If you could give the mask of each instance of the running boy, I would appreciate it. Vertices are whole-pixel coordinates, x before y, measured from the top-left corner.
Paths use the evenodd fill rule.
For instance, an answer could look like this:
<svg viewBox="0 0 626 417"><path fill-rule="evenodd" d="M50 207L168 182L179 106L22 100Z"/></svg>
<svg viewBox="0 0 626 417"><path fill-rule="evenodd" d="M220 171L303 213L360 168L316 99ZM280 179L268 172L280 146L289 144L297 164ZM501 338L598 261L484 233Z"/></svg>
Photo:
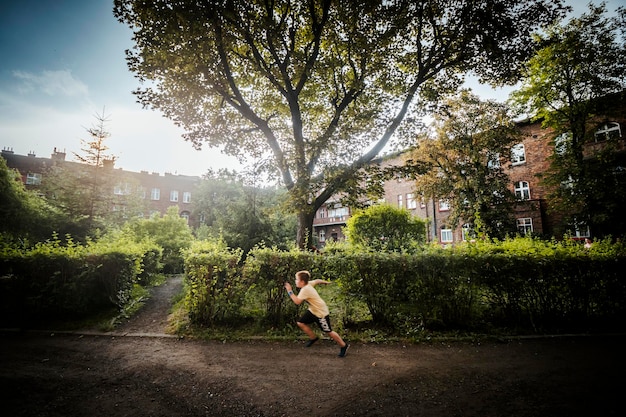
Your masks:
<svg viewBox="0 0 626 417"><path fill-rule="evenodd" d="M329 309L314 287L319 284L330 284L330 282L320 279L310 280L310 272L306 271L300 271L295 274L295 279L296 287L300 289L298 295L294 294L291 284L286 281L284 286L293 302L298 305L305 301L307 302L309 307L302 317L297 321L297 325L310 337L305 347L310 347L319 339L309 325L316 322L322 331L328 334L340 347L339 357L344 357L349 346L336 332L332 330L329 314Z"/></svg>

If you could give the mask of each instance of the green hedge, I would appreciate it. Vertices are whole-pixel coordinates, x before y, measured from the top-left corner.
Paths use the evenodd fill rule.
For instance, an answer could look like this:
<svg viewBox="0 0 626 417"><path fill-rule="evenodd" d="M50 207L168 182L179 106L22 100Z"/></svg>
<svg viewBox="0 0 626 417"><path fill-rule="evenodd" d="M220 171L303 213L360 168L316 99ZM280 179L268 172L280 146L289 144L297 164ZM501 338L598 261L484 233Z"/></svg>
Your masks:
<svg viewBox="0 0 626 417"><path fill-rule="evenodd" d="M360 252L333 249L322 255L299 251L283 252L266 248L253 250L242 267L234 267L235 259L227 262L217 250L211 258L203 258L192 267L210 276L208 264L224 275L222 280L237 282L243 293L254 289L263 299L262 318L275 326L292 322L299 308L288 302L283 285L286 280L292 282L295 272L302 269L310 270L313 276L336 281L347 306L344 323L356 321L349 317L351 303L365 303L370 314L372 326L387 328L391 331L404 332L407 328L429 330L452 329L488 330L495 327L534 332L575 330L579 331L622 328L626 314L626 252L622 246L600 241L592 250L584 250L579 244L536 241L531 239L519 239L510 241L469 244L447 249L428 247L419 254ZM211 297L219 296L220 289L212 286ZM209 323L204 316L198 323ZM203 299L201 303L210 304L209 299ZM232 305L231 314L237 315Z"/></svg>
<svg viewBox="0 0 626 417"><path fill-rule="evenodd" d="M214 243L206 241L200 241L193 244L191 248L183 251L186 290L185 302L191 322L210 326L239 316L245 297L247 286L241 272L240 263L242 252L238 250L230 250L221 242Z"/></svg>
<svg viewBox="0 0 626 417"><path fill-rule="evenodd" d="M122 307L129 299L134 285L142 274L149 275L157 273L158 262L153 261L159 249L148 245L125 242L106 242L98 243L90 242L85 245L77 245L70 240L62 244L57 238L49 242L41 243L32 248L22 250L4 247L0 256L0 290L2 305L2 322L6 325L21 325L44 319L67 318L80 318L111 307Z"/></svg>

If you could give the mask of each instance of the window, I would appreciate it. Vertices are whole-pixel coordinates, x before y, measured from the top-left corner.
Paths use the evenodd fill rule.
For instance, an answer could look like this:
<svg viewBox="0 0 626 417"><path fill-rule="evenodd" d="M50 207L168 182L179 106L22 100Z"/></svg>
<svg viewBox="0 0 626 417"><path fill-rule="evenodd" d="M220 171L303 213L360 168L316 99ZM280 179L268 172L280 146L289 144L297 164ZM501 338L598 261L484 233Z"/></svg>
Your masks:
<svg viewBox="0 0 626 417"><path fill-rule="evenodd" d="M319 241L321 242L325 242L326 238L325 237L325 231L323 230L322 229L319 233Z"/></svg>
<svg viewBox="0 0 626 417"><path fill-rule="evenodd" d="M572 138L572 132L567 132L559 135L554 139L555 151L558 155L564 155L571 146Z"/></svg>
<svg viewBox="0 0 626 417"><path fill-rule="evenodd" d="M398 206L400 208L404 207L403 206L403 195L401 194L397 196Z"/></svg>
<svg viewBox="0 0 626 417"><path fill-rule="evenodd" d="M176 190L171 190L170 193L170 201L173 202L178 202L179 198L179 192Z"/></svg>
<svg viewBox="0 0 626 417"><path fill-rule="evenodd" d="M406 196L407 204L407 208L409 209L413 209L417 208L417 201L416 201L413 193L408 193Z"/></svg>
<svg viewBox="0 0 626 417"><path fill-rule="evenodd" d="M452 229L442 229L441 232L441 243L448 243L453 241L453 236Z"/></svg>
<svg viewBox="0 0 626 417"><path fill-rule="evenodd" d="M522 235L526 235L532 233L533 231L532 219L530 218L521 218L517 219L517 228L520 234Z"/></svg>
<svg viewBox="0 0 626 417"><path fill-rule="evenodd" d="M340 217L347 216L348 214L348 208L346 207L342 207L341 205L337 205L337 206L333 208L328 210L328 213L329 217Z"/></svg>
<svg viewBox="0 0 626 417"><path fill-rule="evenodd" d="M138 194L141 199L145 199L146 197L146 191L145 187L141 186L138 186L137 190Z"/></svg>
<svg viewBox="0 0 626 417"><path fill-rule="evenodd" d="M564 190L568 190L571 195L574 195L575 191L575 183L573 177L569 175L567 180L561 182L561 186Z"/></svg>
<svg viewBox="0 0 626 417"><path fill-rule="evenodd" d="M530 191L528 182L524 181L520 181L515 183L515 194L517 199L520 200L529 200L530 198Z"/></svg>
<svg viewBox="0 0 626 417"><path fill-rule="evenodd" d="M525 152L525 147L523 143L519 143L521 144L514 145L511 149L511 162L513 165L517 165L525 163L526 159Z"/></svg>
<svg viewBox="0 0 626 417"><path fill-rule="evenodd" d="M449 211L450 209L449 201L447 200L439 200L439 211Z"/></svg>
<svg viewBox="0 0 626 417"><path fill-rule="evenodd" d="M183 203L191 203L191 192L183 192Z"/></svg>
<svg viewBox="0 0 626 417"><path fill-rule="evenodd" d="M325 218L326 214L326 212L324 208L320 208L318 211L318 218Z"/></svg>
<svg viewBox="0 0 626 417"><path fill-rule="evenodd" d="M114 186L114 194L117 195L130 195L131 193L131 188L130 184L126 183L119 183Z"/></svg>
<svg viewBox="0 0 626 417"><path fill-rule="evenodd" d="M31 173L29 172L26 177L26 185L40 185L41 183L42 178L42 174L38 173Z"/></svg>
<svg viewBox="0 0 626 417"><path fill-rule="evenodd" d="M574 237L579 238L587 238L591 236L589 226L584 222L578 221L574 218L573 227L574 228L573 233Z"/></svg>
<svg viewBox="0 0 626 417"><path fill-rule="evenodd" d="M619 123L613 122L608 122L600 127L595 133L595 141L598 142L607 140L612 139L617 139L622 137Z"/></svg>
<svg viewBox="0 0 626 417"><path fill-rule="evenodd" d="M476 238L476 234L475 232L469 223L467 223L462 226L462 240L465 241L471 240Z"/></svg>
<svg viewBox="0 0 626 417"><path fill-rule="evenodd" d="M158 188L152 188L151 191L151 200L160 200L160 189Z"/></svg>
<svg viewBox="0 0 626 417"><path fill-rule="evenodd" d="M487 165L489 169L496 169L500 168L500 154L498 153L489 153L488 158Z"/></svg>
<svg viewBox="0 0 626 417"><path fill-rule="evenodd" d="M183 211L182 213L181 211L180 217L185 219L187 222L187 223L189 222L190 214L188 211Z"/></svg>

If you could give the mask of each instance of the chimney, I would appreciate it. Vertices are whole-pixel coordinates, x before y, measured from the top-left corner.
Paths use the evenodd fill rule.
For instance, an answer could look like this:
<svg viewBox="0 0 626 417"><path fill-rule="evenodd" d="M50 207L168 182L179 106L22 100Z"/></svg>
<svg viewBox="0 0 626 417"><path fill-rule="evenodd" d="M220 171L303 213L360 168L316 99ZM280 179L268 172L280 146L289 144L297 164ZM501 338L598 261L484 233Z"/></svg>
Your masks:
<svg viewBox="0 0 626 417"><path fill-rule="evenodd" d="M52 161L54 162L61 161L65 161L66 153L64 152L57 151L57 148L55 147L51 156Z"/></svg>
<svg viewBox="0 0 626 417"><path fill-rule="evenodd" d="M104 159L103 162L103 168L108 169L112 169L114 168L115 158L110 158L112 159Z"/></svg>

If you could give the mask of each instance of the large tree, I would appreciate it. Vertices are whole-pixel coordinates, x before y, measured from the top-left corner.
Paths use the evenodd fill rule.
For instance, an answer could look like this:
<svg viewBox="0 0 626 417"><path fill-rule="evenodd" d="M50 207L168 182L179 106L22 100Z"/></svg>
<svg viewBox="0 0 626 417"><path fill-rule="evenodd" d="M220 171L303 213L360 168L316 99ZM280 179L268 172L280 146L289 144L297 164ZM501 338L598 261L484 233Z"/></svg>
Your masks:
<svg viewBox="0 0 626 417"><path fill-rule="evenodd" d="M509 178L500 163L500 159L510 155L510 147L521 140L521 134L512 120L512 113L506 105L493 101L483 101L469 91L463 91L459 95L444 101L435 112L430 134L421 138L412 153L413 159L420 161L428 167L427 172L416 178L416 192L423 197L448 200L451 206L450 225L455 227L460 220L471 226L474 231L496 237L500 237L514 229L514 225L510 225L512 205L515 199L509 188Z"/></svg>
<svg viewBox="0 0 626 417"><path fill-rule="evenodd" d="M583 156L584 143L595 140L594 134L605 120L598 118L598 114L606 115L611 106L623 101L623 91L626 86L626 9L620 7L613 16L606 17L606 7L604 3L599 6L589 5L589 12L565 22L558 22L541 35L536 36L537 53L524 66L522 84L511 96L512 103L536 120L542 120L543 125L553 129L555 150L551 160L551 170L543 179L554 191L551 196L552 209L566 216L575 227L577 222L598 227L608 219L614 224L609 229L615 230L615 219L622 218L623 204L626 200L623 190L625 180L621 178L621 185L617 185L615 181L625 175L615 172L614 154L609 152L589 163ZM617 203L615 198L621 199L621 203Z"/></svg>
<svg viewBox="0 0 626 417"><path fill-rule="evenodd" d="M166 1L114 0L114 15L133 29L136 47L128 53L128 66L146 86L136 91L141 103L158 110L186 130L185 138L199 148L204 142L234 155L268 159L291 196L293 209L298 215L297 243L303 248L310 235L315 212L329 197L354 185L356 173L396 140L414 136L411 123L424 107L418 97L432 97L437 90L457 87L460 75L472 70L486 81L508 82L516 78L520 63L528 57L531 36L534 30L550 23L564 12L561 0L498 0L478 2L474 0L392 0L282 0Z"/></svg>

